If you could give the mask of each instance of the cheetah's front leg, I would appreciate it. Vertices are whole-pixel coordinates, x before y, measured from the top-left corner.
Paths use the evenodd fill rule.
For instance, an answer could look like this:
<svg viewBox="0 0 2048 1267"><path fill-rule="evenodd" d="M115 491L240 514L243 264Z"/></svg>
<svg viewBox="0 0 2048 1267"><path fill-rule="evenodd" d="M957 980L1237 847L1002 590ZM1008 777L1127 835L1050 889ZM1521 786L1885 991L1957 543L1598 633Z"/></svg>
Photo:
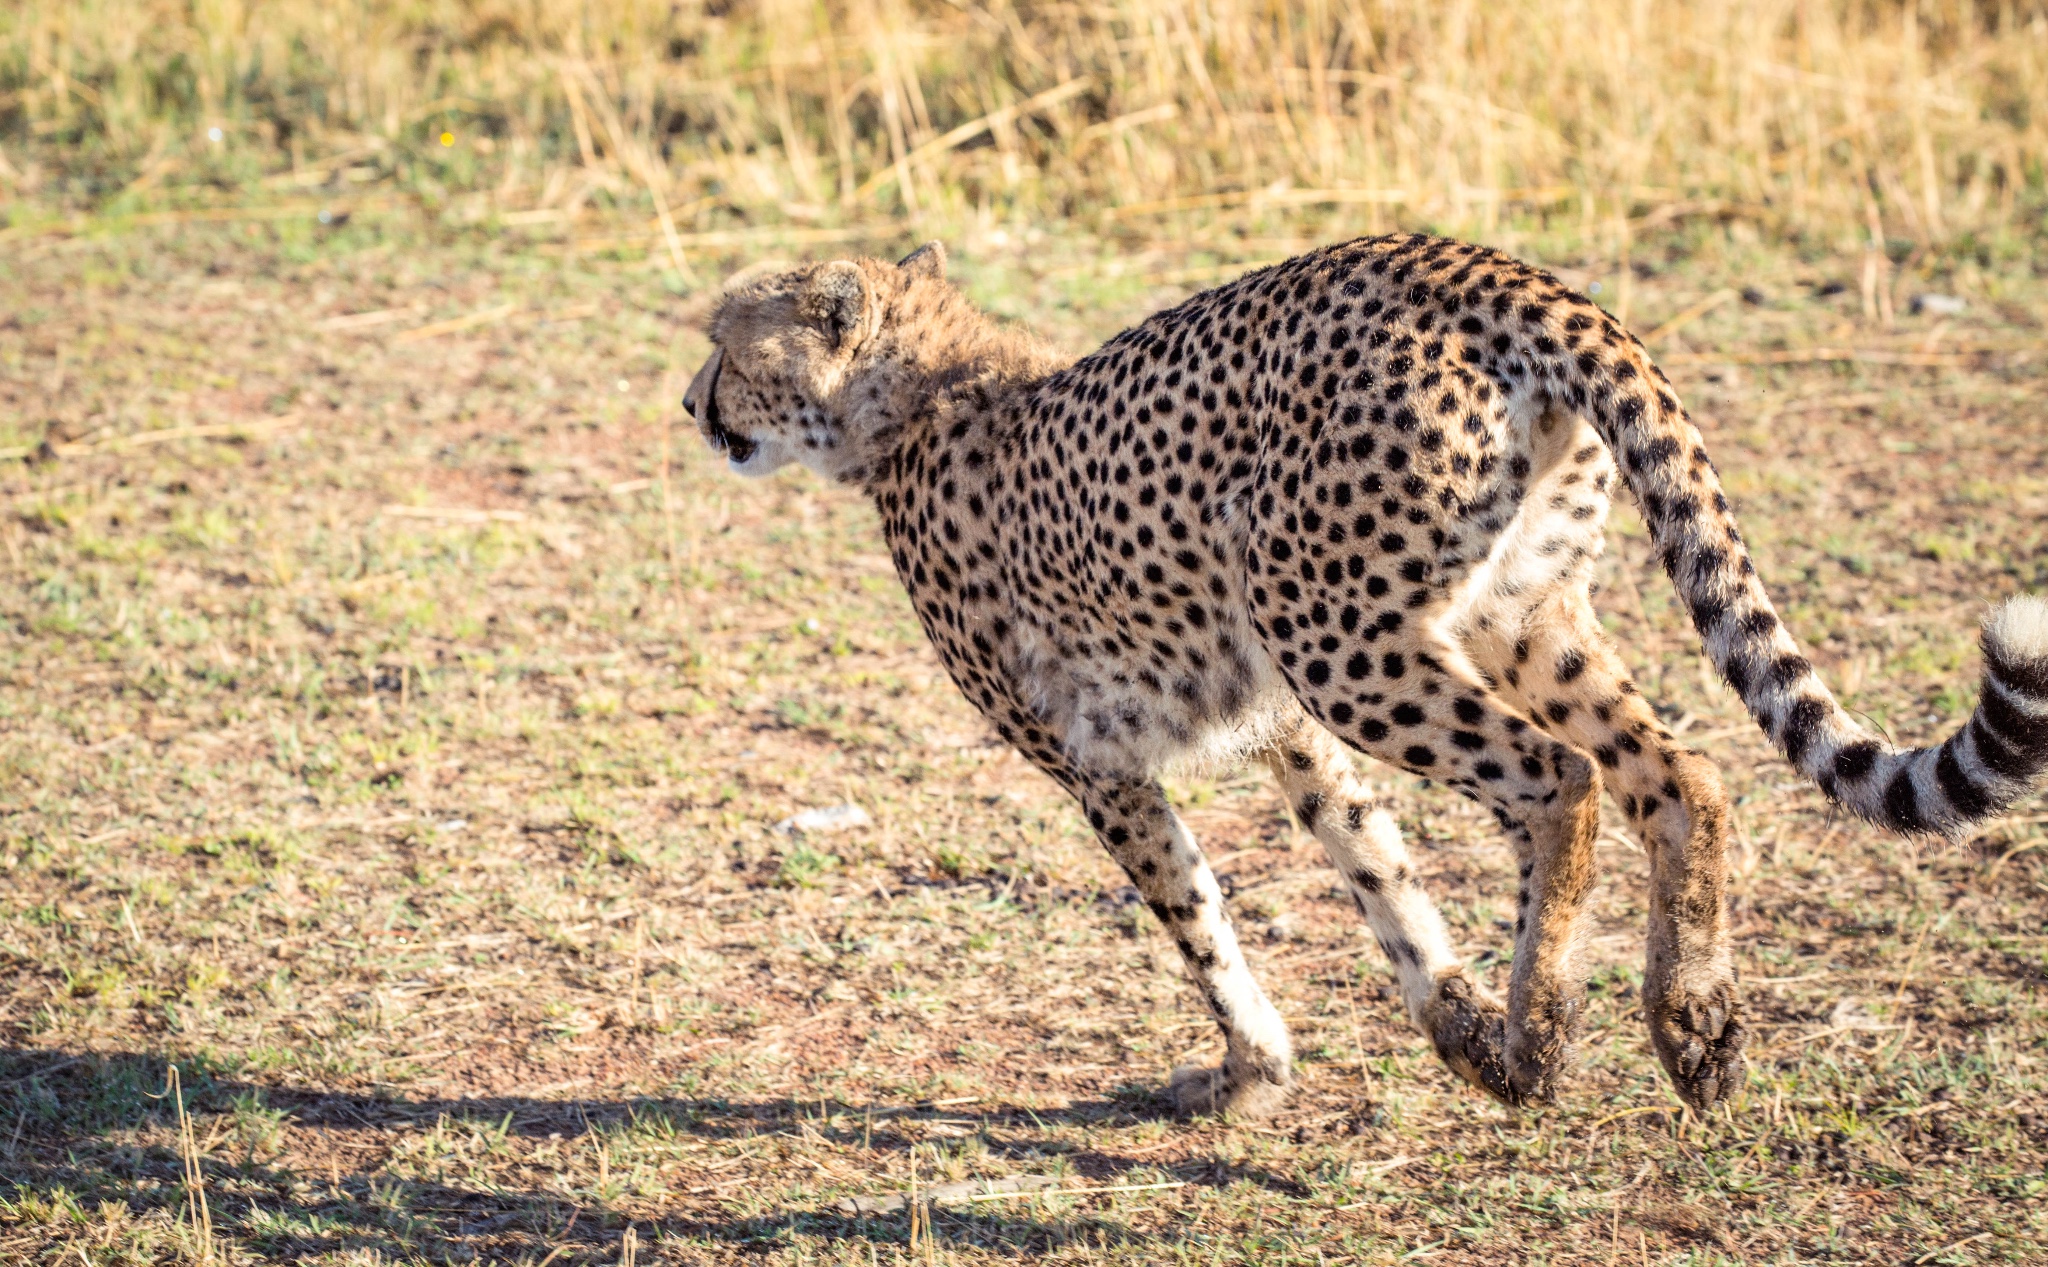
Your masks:
<svg viewBox="0 0 2048 1267"><path fill-rule="evenodd" d="M1226 1039L1226 1055L1220 1068L1184 1067L1175 1071L1169 1086L1178 1112L1185 1114L1227 1113L1260 1117L1281 1107L1291 1086L1291 1046L1282 1020L1253 977L1223 908L1221 892L1197 845L1170 807L1156 781L1087 782L1076 790L1098 836L1176 943L1203 998Z"/></svg>

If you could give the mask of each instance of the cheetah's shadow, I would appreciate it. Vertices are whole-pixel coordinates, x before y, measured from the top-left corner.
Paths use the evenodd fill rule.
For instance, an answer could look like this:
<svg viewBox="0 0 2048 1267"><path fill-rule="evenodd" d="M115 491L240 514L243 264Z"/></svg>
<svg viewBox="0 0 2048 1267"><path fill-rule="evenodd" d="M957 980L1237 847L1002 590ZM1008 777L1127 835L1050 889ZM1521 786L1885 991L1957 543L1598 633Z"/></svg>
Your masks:
<svg viewBox="0 0 2048 1267"><path fill-rule="evenodd" d="M904 1215L851 1213L842 1200L895 1190L896 1180L876 1176L856 1192L827 1187L809 1201L772 1211L736 1212L730 1202L652 1218L628 1217L601 1201L544 1188L395 1179L355 1160L366 1154L382 1158L390 1132L466 1126L526 1138L574 1140L629 1130L730 1142L802 1129L831 1145L905 1155L939 1126L982 1137L985 1153L1025 1169L1057 1171L1079 1187L1112 1184L1139 1169L1203 1188L1248 1183L1293 1197L1308 1195L1300 1183L1261 1168L1230 1162L1200 1146L1179 1160L1163 1161L1067 1143L1060 1129L1170 1120L1164 1097L1134 1090L1049 1110L1013 1105L862 1105L831 1101L744 1101L658 1097L550 1101L518 1096L408 1097L400 1093L327 1092L269 1085L179 1058L187 1105L194 1115L230 1114L254 1104L282 1118L307 1146L262 1161L224 1143L203 1159L216 1227L276 1255L371 1249L403 1257L430 1246L455 1257L496 1258L563 1243L592 1254L616 1254L629 1224L649 1248L665 1242L765 1246L803 1237L902 1245L909 1234ZM0 1119L13 1127L3 1166L18 1195L87 1209L111 1200L136 1215L179 1208L183 1163L169 1143L176 1111L164 1093L166 1057L144 1052L96 1053L0 1048ZM1077 1240L1135 1244L1152 1239L1110 1215L1083 1207L1054 1212L1032 1202L1008 1209L989 1204L941 1209L932 1225L940 1239L1016 1249L1048 1249ZM122 1136L139 1130L155 1138L148 1143Z"/></svg>

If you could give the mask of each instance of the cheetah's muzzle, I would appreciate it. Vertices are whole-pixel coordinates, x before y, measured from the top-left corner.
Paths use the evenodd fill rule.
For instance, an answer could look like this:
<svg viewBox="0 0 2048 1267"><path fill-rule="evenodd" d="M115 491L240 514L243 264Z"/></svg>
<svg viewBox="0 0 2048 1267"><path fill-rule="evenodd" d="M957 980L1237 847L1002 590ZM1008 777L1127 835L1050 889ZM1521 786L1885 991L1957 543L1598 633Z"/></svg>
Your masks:
<svg viewBox="0 0 2048 1267"><path fill-rule="evenodd" d="M706 419L705 428L707 437L714 450L723 453L736 463L745 463L753 456L757 448L755 442L724 427L716 418L714 408L712 417Z"/></svg>
<svg viewBox="0 0 2048 1267"><path fill-rule="evenodd" d="M1165 767L1259 753L1298 821L1321 841L1398 979L1408 1013L1456 1073L1512 1105L1552 1099L1570 1072L1584 1011L1583 931L1604 791L1650 856L1644 997L1652 1047L1686 1102L1703 1109L1740 1093L1745 1035L1726 902L1730 809L1714 766L1675 737L1636 687L1589 601L1610 501L1626 485L1713 663L1786 757L1841 807L1893 831L1959 834L2034 792L2048 771L2048 602L2018 596L1985 623L1982 701L1966 726L1936 748L1898 749L1840 708L1775 612L1701 437L1663 373L1613 316L1551 276L1486 248L1421 235L1340 243L1189 298L1076 361L979 312L947 279L937 243L898 262L838 261L749 275L728 289L710 323L716 351L690 388L708 442L756 475L793 460L872 497L898 573L945 669L999 733L1077 799L1097 835L1176 944L1227 1045L1222 1065L1177 1070L1170 1085L1183 1111L1269 1113L1292 1086L1290 1038L1238 945L1215 877L1157 781ZM1458 791L1490 809L1515 854L1514 953L1504 997L1466 973L1390 814L1359 775L1356 752Z"/></svg>
<svg viewBox="0 0 2048 1267"><path fill-rule="evenodd" d="M702 428L707 442L714 451L725 455L733 462L743 464L754 455L758 447L755 441L728 428L723 423L717 397L717 390L723 367L722 358L716 358L712 365L711 377L702 394ZM697 400L691 396L685 396L684 408L693 418L697 416Z"/></svg>

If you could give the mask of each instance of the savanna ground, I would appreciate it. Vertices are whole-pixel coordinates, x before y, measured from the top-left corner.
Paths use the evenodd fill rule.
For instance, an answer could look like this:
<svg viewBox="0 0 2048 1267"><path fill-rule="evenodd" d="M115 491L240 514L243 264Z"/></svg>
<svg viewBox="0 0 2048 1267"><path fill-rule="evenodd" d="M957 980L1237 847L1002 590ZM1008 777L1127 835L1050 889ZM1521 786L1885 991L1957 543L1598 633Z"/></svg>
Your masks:
<svg viewBox="0 0 2048 1267"><path fill-rule="evenodd" d="M794 471L754 484L727 477L676 411L718 277L751 262L947 240L969 291L1076 351L1201 286L1325 241L1398 226L1474 235L1557 269L1644 334L1696 413L1783 613L1844 699L1902 741L1938 738L1974 704L1974 624L1994 598L2047 589L2048 9L1946 0L1627 0L890 2L24 0L0 7L0 1251L6 1263L919 1263L1958 1264L2048 1260L2048 801L1955 846L1896 841L1831 816L1715 683L1628 507L1616 508L1599 607L1672 727L1720 763L1738 806L1733 918L1753 1035L1747 1093L1703 1120L1679 1112L1636 1017L1647 864L1618 818L1603 835L1584 1064L1560 1106L1512 1114L1456 1083L1400 1014L1377 949L1263 777L1237 771L1171 783L1302 1053L1300 1097L1270 1122L1173 1121L1159 1093L1169 1069L1218 1045L1172 951L1059 792L997 744L936 668L859 498ZM1377 769L1464 952L1504 979L1513 867L1485 818L1438 788ZM793 815L851 805L866 823L778 831Z"/></svg>
<svg viewBox="0 0 2048 1267"><path fill-rule="evenodd" d="M1679 1115L1635 1014L1646 863L1620 825L1605 833L1585 1066L1560 1107L1516 1115L1454 1082L1401 1016L1376 949L1264 779L1246 774L1173 784L1303 1054L1301 1098L1268 1123L1173 1122L1157 1092L1170 1067L1216 1046L1172 951L1060 792L996 743L935 667L861 501L797 472L754 484L727 477L669 405L702 350L703 292L678 297L640 251L433 225L397 209L322 228L312 217L121 227L9 244L0 327L6 415L28 457L5 467L1 1055L0 1251L23 1262L127 1262L203 1255L181 1154L196 1156L216 1253L225 1261L1110 1262L2027 1262L2048 1254L2048 854L2041 803L1961 847L1915 848L1832 818L1711 680L1631 513L1618 511L1600 602L1653 700L1726 771L1741 831L1734 919L1755 1038L1748 1093L1703 1121ZM1802 258L1703 223L1672 232L1631 267L1639 328L1746 287L1656 342L1702 423L1785 614L1849 701L1901 739L1927 740L1966 717L1984 600L2048 583L2048 483L2038 341L2048 290L2025 266L1966 267L1912 283L1967 298L1964 315L1863 319L1854 259ZM954 240L965 286L1077 348L1241 262L1215 253L970 228ZM1509 855L1476 809L1424 783L1378 770L1465 950L1500 976L1513 885ZM941 1205L928 1224L851 1204L943 1183L1050 1178L1061 1191ZM775 830L797 811L853 803L873 822L827 834ZM1569 280L1617 285L1612 260L1552 258ZM175 1061L191 1113L188 1145L164 1086ZM772 237L702 261L708 271L780 249ZM1863 358L1798 361L1816 346Z"/></svg>

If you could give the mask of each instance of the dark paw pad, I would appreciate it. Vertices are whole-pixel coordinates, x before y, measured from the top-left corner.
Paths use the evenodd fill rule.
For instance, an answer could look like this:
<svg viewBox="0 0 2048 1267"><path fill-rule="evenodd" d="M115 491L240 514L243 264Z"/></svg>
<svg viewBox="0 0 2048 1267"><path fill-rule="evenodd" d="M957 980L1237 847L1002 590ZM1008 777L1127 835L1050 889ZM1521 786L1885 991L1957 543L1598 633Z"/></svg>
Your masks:
<svg viewBox="0 0 2048 1267"><path fill-rule="evenodd" d="M1724 984L1698 996L1676 994L1648 1001L1653 1045L1681 1098L1695 1109L1703 1110L1733 1098L1743 1085L1747 1069L1743 1053L1747 1031L1740 1018L1740 1007L1732 984Z"/></svg>
<svg viewBox="0 0 2048 1267"><path fill-rule="evenodd" d="M1517 1026L1511 1013L1507 1047L1509 1082L1516 1104L1552 1104L1567 1072L1574 1064L1575 1042L1583 1009L1581 997L1561 996L1528 1008L1529 1014Z"/></svg>
<svg viewBox="0 0 2048 1267"><path fill-rule="evenodd" d="M1443 979L1425 1010L1425 1025L1440 1056L1451 1069L1469 1083L1510 1104L1521 1104L1525 1100L1510 1077L1506 1055L1506 1016L1498 1004L1480 995L1472 982L1460 975Z"/></svg>
<svg viewBox="0 0 2048 1267"><path fill-rule="evenodd" d="M1509 1094L1503 1098L1515 1105L1547 1105L1553 1103L1565 1062L1554 1050L1547 1050L1539 1054L1525 1055L1514 1053L1511 1045L1507 1061Z"/></svg>

